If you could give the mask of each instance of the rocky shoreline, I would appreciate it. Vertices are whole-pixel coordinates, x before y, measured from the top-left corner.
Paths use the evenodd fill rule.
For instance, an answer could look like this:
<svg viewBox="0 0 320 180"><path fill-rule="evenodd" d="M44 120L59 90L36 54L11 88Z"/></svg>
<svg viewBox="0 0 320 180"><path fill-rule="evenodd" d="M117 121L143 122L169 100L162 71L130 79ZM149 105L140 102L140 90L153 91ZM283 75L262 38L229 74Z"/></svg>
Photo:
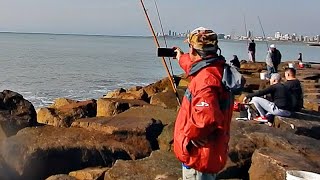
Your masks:
<svg viewBox="0 0 320 180"><path fill-rule="evenodd" d="M117 89L96 100L80 101L62 98L56 99L51 106L35 110L32 104L17 93L7 90L0 92L0 180L6 180L16 179L51 180L76 179L80 180L121 179L158 179L179 179L181 175L181 165L172 153L172 133L178 106L175 96L170 87L169 80L166 78L144 87L134 87L127 89ZM305 170L320 173L320 111L320 67L313 64L311 68L297 69L297 74L303 85L304 91L304 103L305 109L291 118L276 117L274 127L270 128L266 125L249 122L236 121L235 117L240 115L235 111L231 126L231 139L229 145L229 157L227 165L219 175L219 179L285 179L285 170ZM247 80L245 92L250 92L266 87L266 81L259 80L260 72L265 71L265 63L242 63L240 70ZM182 75L178 77L178 93L181 99L189 80ZM287 62L280 65L281 73L288 64Z"/></svg>

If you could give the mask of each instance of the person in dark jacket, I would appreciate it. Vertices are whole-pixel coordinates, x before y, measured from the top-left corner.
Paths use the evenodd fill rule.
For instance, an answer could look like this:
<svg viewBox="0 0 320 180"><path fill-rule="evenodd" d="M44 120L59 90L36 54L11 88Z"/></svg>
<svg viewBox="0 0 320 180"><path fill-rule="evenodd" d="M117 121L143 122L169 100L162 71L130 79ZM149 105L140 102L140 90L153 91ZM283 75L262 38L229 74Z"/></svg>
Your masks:
<svg viewBox="0 0 320 180"><path fill-rule="evenodd" d="M290 109L290 102L287 90L285 86L281 83L280 82L281 78L279 74L277 73L273 73L270 79L270 86L267 88L259 91L255 93L248 94L244 99L245 103L248 99L252 98L253 99L249 102L253 104L254 104L256 108L260 115L260 116L255 118L254 120L261 122L268 122L267 114L268 115L287 116L291 116ZM271 94L272 103L266 99L260 97L258 96L263 96L269 94Z"/></svg>
<svg viewBox="0 0 320 180"><path fill-rule="evenodd" d="M254 62L255 62L255 57L256 49L256 45L253 39L252 39L250 43L249 44L248 49L249 57L249 61Z"/></svg>
<svg viewBox="0 0 320 180"><path fill-rule="evenodd" d="M238 55L233 55L233 59L231 61L230 59L230 64L235 67L238 68L240 68L240 62L237 56Z"/></svg>
<svg viewBox="0 0 320 180"><path fill-rule="evenodd" d="M300 81L296 78L296 70L293 68L289 68L285 70L285 77L287 81L284 84L287 89L288 94L290 95L290 99L291 109L293 111L300 111L303 107L303 94Z"/></svg>
<svg viewBox="0 0 320 180"><path fill-rule="evenodd" d="M266 61L268 74L268 78L270 78L272 73L277 73L278 71L278 66L281 62L282 55L281 55L280 51L276 48L275 44L271 44L267 54Z"/></svg>

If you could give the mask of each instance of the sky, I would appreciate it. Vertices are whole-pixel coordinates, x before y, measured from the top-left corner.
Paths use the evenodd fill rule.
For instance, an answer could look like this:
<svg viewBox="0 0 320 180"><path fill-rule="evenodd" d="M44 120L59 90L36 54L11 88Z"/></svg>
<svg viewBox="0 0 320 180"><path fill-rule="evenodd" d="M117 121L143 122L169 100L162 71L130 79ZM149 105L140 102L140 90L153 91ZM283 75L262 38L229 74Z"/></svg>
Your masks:
<svg viewBox="0 0 320 180"><path fill-rule="evenodd" d="M320 24L318 18L318 12L320 9L320 0L306 0L302 1L294 0L157 0L160 15L163 25L165 31L172 30L172 31L183 32L202 26L210 28L216 32L234 35L245 35L245 23L248 30L251 30L256 37L263 34L259 23L258 16L260 17L262 24L264 30L268 36L273 35L276 31L280 31L284 33L295 33L307 35L315 35L320 34ZM151 35L140 4L140 0L0 0L0 32L32 32L55 33L90 34L117 35ZM144 0L147 9L155 31L161 32L155 7L154 0Z"/></svg>

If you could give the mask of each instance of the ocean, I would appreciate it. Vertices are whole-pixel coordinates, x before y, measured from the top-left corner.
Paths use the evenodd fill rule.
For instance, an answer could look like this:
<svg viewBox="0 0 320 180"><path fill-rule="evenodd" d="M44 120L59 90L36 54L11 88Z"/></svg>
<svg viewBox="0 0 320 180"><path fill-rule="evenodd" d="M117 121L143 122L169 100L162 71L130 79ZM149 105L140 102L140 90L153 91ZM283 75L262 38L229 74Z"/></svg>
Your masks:
<svg viewBox="0 0 320 180"><path fill-rule="evenodd" d="M52 103L55 98L64 97L76 100L95 99L99 98L108 92L120 87L125 88L133 86L143 86L149 84L166 77L166 73L161 63L161 59L156 56L157 51L154 43L152 37L125 37L103 36L73 35L37 34L7 33L0 33L0 91L7 89L20 93L37 108L47 106ZM311 47L302 43L276 42L277 47L282 53L284 61L289 60L297 60L299 52L302 52L304 61L320 62L320 47ZM231 41L223 40L218 43L226 59L230 60L234 54L238 55L239 59L248 59L247 50L247 46L245 41ZM265 42L257 42L257 52L256 56L258 60L263 61L266 55L267 46ZM181 38L168 38L168 47L178 46L187 51L188 47ZM182 72L175 60L171 60L173 68L174 74L181 74ZM159 38L161 44L164 44L162 39Z"/></svg>

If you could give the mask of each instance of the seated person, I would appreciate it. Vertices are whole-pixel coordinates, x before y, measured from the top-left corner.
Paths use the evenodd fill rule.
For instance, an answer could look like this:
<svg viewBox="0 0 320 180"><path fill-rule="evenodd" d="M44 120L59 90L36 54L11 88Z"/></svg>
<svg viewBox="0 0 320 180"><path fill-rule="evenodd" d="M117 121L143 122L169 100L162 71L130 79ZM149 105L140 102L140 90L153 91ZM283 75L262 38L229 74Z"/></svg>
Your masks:
<svg viewBox="0 0 320 180"><path fill-rule="evenodd" d="M290 103L289 98L286 87L281 83L280 84L281 76L277 73L275 73L271 75L270 82L270 86L267 88L259 91L255 93L248 94L244 99L245 102L249 101L247 100L251 98L253 99L249 102L254 104L256 108L260 115L260 116L255 118L254 120L261 122L268 122L267 115L287 116L291 116L290 109ZM272 95L271 96L272 102L271 102L266 99L260 97L258 96L263 96L268 94Z"/></svg>
<svg viewBox="0 0 320 180"><path fill-rule="evenodd" d="M233 59L231 61L230 59L230 64L235 67L238 68L240 68L240 62L237 56L238 55L233 55Z"/></svg>
<svg viewBox="0 0 320 180"><path fill-rule="evenodd" d="M287 90L290 95L291 112L292 111L300 111L303 107L303 94L300 81L296 78L296 70L293 68L289 68L285 70L285 79L287 80L284 84L287 89Z"/></svg>

